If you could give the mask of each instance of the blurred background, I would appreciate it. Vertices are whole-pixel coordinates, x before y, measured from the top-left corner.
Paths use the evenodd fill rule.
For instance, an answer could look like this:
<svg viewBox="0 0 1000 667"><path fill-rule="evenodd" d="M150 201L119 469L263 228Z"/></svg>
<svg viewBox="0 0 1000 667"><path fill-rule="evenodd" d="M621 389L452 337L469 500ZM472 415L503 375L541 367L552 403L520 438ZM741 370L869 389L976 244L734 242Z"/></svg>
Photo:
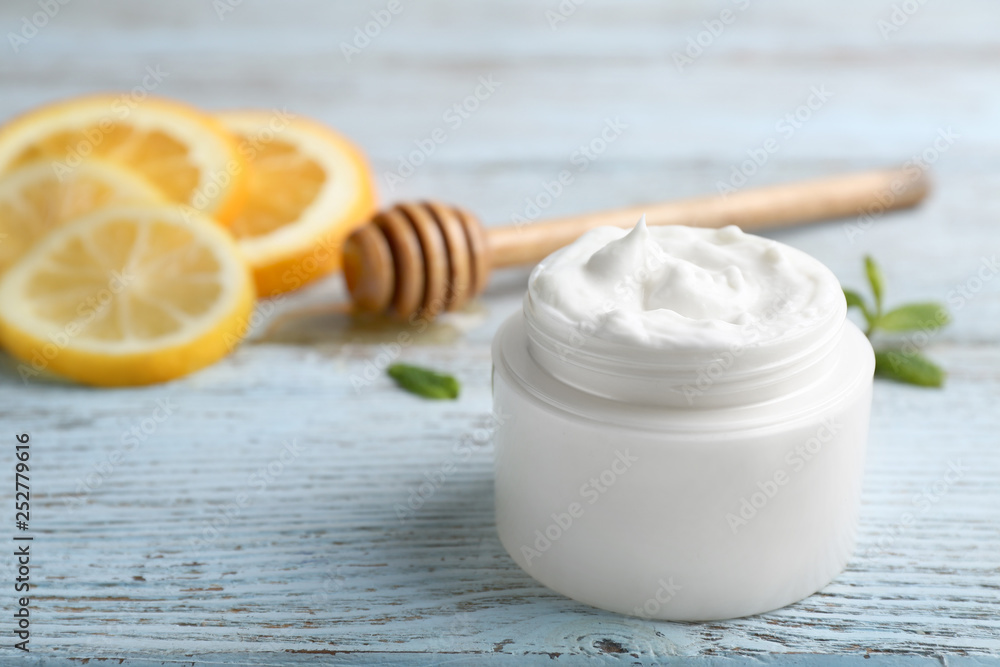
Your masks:
<svg viewBox="0 0 1000 667"><path fill-rule="evenodd" d="M100 90L151 92L215 109L250 107L277 108L315 117L346 133L368 151L383 202L432 197L467 206L489 224L510 223L517 215L543 217L718 191L723 184L760 185L856 169L900 165L915 158L929 164L937 186L924 208L858 227L847 221L774 234L826 261L846 285L861 284L860 256L869 251L884 264L893 300L946 299L949 291L976 270L982 254L995 248L1000 178L1000 7L988 0L824 1L602 2L594 0L507 1L502 3L406 2L325 3L316 1L186 0L164 3L101 0L6 0L0 18L9 43L0 62L0 117L5 118L50 100ZM991 339L1000 320L999 280L974 304L981 317L958 317L958 324L942 335ZM573 180L557 197L545 197L545 185L567 169ZM745 163L772 137L779 147L761 165ZM441 144L429 138L436 128L444 131Z"/></svg>
<svg viewBox="0 0 1000 667"><path fill-rule="evenodd" d="M930 168L935 189L922 207L872 220L863 216L766 234L809 252L829 266L847 287L864 287L862 256L873 254L886 274L888 304L932 300L947 303L955 322L934 336L929 354L951 372L944 391L877 383L858 560L822 595L768 617L707 626L644 623L597 613L542 589L516 568L496 539L492 513L492 453L482 445L410 523L399 522L394 509L416 485L454 459L452 448L464 434L486 432L490 403L488 342L500 321L519 307L527 270L498 273L460 341L406 349L406 358L452 371L464 382L462 401L426 403L399 392L383 377L362 392L352 390L349 373L363 374L378 350L335 346L321 320L306 345L245 345L220 364L174 384L104 393L69 385L22 385L12 371L0 377L6 420L28 418L52 447L39 449L42 525L52 532L39 560L59 582L43 590L41 642L87 656L121 650L227 652L312 649L314 641L345 650L560 652L710 653L722 651L996 651L996 608L996 398L1000 389L1000 286L995 259L1000 250L1000 5L994 0L509 0L493 3L447 0L343 2L312 0L4 0L0 7L0 120L56 99L103 90L179 98L210 110L264 107L315 117L354 139L369 155L383 205L399 200L433 198L467 207L491 225L758 186L857 170L919 163ZM194 561L188 542L294 434L309 448L303 457ZM162 396L180 403L179 415L87 496L88 513L66 514L58 498L73 496L77 476L101 462ZM892 533L913 509L913 495L940 479L954 455L972 471L902 534ZM278 310L318 307L346 299L336 274L283 300ZM279 608L286 625L271 625ZM875 548L889 534L892 549Z"/></svg>

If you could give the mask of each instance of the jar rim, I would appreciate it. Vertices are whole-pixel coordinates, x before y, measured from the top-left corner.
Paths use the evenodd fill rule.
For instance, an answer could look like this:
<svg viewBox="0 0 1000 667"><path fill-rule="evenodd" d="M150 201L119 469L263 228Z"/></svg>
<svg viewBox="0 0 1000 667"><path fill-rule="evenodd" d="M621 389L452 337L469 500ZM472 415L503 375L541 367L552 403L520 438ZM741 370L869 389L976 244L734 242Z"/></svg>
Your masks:
<svg viewBox="0 0 1000 667"><path fill-rule="evenodd" d="M746 402L762 390L765 397L777 391L792 391L809 382L810 371L814 375L831 362L831 352L838 345L846 320L846 301L842 300L826 315L778 337L762 341L753 338L728 346L639 348L593 336L571 326L558 331L540 315L529 290L523 300L523 319L529 353L539 365L556 378L581 390L615 400L692 407L709 407Z"/></svg>
<svg viewBox="0 0 1000 667"><path fill-rule="evenodd" d="M552 375L530 354L525 323L522 312L517 312L502 324L494 340L493 349L494 366L515 380L516 388L553 409L600 423L612 423L640 430L680 432L692 436L737 428L744 430L772 429L789 427L850 398L862 383L871 384L874 367L874 353L866 337L851 321L845 320L842 333L831 356L833 362L816 375L813 383L765 398L759 392L754 396L762 400L694 406L666 405L644 402L625 402L580 388ZM761 410L762 406L781 403L782 410ZM836 363L846 356L856 358L857 364Z"/></svg>

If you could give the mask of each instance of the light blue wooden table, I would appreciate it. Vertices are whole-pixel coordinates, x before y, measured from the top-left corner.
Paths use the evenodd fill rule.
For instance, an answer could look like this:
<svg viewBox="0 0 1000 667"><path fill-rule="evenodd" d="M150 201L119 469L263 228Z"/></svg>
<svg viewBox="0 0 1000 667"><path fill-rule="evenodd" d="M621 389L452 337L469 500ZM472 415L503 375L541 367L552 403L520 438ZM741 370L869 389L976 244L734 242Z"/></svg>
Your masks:
<svg viewBox="0 0 1000 667"><path fill-rule="evenodd" d="M70 0L23 43L7 37L0 60L0 118L63 95L140 86L150 67L161 74L154 92L212 107L281 107L317 117L352 135L372 156L384 199L433 197L465 204L493 224L532 214L531 202L553 215L704 193L743 175L750 186L903 162L926 151L937 186L924 208L869 223L847 220L774 234L826 262L847 286L861 286L861 256L872 252L886 268L890 302L929 298L949 302L956 322L933 338L927 351L951 373L944 391L877 383L857 553L845 573L818 594L776 613L728 622L677 625L626 618L583 606L543 589L504 554L493 526L488 343L499 322L518 307L526 272L498 273L490 290L470 311L448 318L397 353L399 358L450 370L464 383L460 401L429 403L396 390L374 367L394 355L394 332L361 331L337 310L345 295L338 277L261 309L266 321L232 357L183 381L136 390L97 391L51 381L20 382L10 359L0 355L0 421L4 439L27 430L33 442L32 633L29 656L12 649L14 549L2 549L0 664L298 664L317 661L364 665L433 664L641 664L661 663L795 665L997 665L1000 646L1000 279L990 265L1000 253L1000 6L986 0L622 2L413 2L387 3ZM0 7L1 31L21 35L44 2L8 0ZM756 170L742 165L770 137L780 147ZM551 203L539 194L565 169L573 179ZM422 159L409 157L440 126L447 139ZM610 141L582 153L614 119L625 127ZM482 76L488 81L470 113L448 112L474 94ZM386 23L353 44L374 13ZM412 496L428 476L439 481L420 500ZM4 483L2 503L11 508L12 484ZM12 442L5 443L3 461L12 470ZM401 161L423 162L410 174Z"/></svg>

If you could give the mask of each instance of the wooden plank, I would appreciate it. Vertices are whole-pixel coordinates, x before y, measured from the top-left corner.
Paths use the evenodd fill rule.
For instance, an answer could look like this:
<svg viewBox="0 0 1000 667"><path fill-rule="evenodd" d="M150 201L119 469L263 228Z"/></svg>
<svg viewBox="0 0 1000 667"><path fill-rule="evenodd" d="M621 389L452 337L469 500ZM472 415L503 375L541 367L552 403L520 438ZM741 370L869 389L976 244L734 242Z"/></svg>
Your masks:
<svg viewBox="0 0 1000 667"><path fill-rule="evenodd" d="M861 286L860 257L870 251L884 264L891 303L928 298L951 302L955 323L933 337L930 354L951 372L943 392L877 384L858 550L847 571L818 595L773 614L721 623L672 625L627 618L580 606L537 585L505 555L492 527L489 342L500 321L519 307L526 271L498 273L485 298L399 351L398 358L448 369L464 382L460 402L428 403L397 391L378 370L395 351L396 332L359 327L342 316L343 288L337 277L261 309L265 322L236 354L204 372L164 386L100 392L51 381L20 382L15 361L0 355L0 420L5 432L31 431L36 499L32 655L23 664L76 664L89 658L125 659L128 664L296 664L315 661L362 665L428 663L560 664L585 655L599 664L689 662L723 666L745 658L764 664L997 664L1000 653L1000 416L995 409L1000 393L1000 280L983 280L982 263L997 254L1000 85L995 38L1000 9L977 0L926 4L885 40L876 23L893 12L893 3L850 0L826 6L784 0L748 7L691 67L679 72L671 57L731 3L584 3L553 32L544 13L558 5L522 0L474 7L444 1L410 4L349 64L338 46L384 5L352 6L308 0L238 4L220 20L210 2L69 2L23 50L0 59L0 118L66 94L138 86L148 66L170 73L155 91L215 108L285 106L341 127L370 152L385 198L437 197L470 206L492 224L505 223L562 170L573 170L574 182L544 211L553 215L711 192L767 138L778 134L782 147L748 179L749 186L899 162L929 147L950 126L959 136L933 163L938 188L925 207L860 229L850 220L773 234L825 261L846 285ZM491 74L502 84L394 191L385 178L454 105ZM614 116L630 125L585 171L573 155ZM826 86L834 95L788 138L776 124L805 101L812 86ZM0 5L0 25L14 30L39 7L31 0ZM416 510L406 508L413 492L451 461L457 466ZM15 563L8 552L0 560L3 580L11 581ZM963 470L957 483L940 486L950 465ZM22 658L4 643L0 662Z"/></svg>
<svg viewBox="0 0 1000 667"><path fill-rule="evenodd" d="M474 652L499 644L506 653L593 652L601 640L613 641L640 655L793 652L989 653L1000 649L996 578L1000 540L996 525L997 428L997 377L981 370L1000 361L996 350L957 348L937 351L953 375L945 393L880 383L876 395L860 544L849 570L821 593L797 605L762 617L711 624L653 623L590 610L536 585L504 555L493 530L489 444L489 360L484 348L410 347L402 358L449 369L462 378L466 391L460 403L430 403L399 393L382 377L355 394L348 380L376 356L377 349L298 347L266 344L244 346L234 357L176 386L103 392L53 384L32 388L45 404L2 414L11 427L30 421L35 455L36 513L35 572L43 579L36 596L38 648L90 655L145 655L296 650ZM106 469L125 432L149 419L158 400L169 400L174 413L110 470ZM412 491L452 460L456 466L419 509L396 516ZM943 479L951 460L969 470L924 510L913 497ZM0 394L9 406L22 388L5 374ZM286 440L303 451L279 465ZM224 513L242 492L250 499L230 517ZM906 511L917 515L913 526L901 525ZM270 466L272 475L252 477Z"/></svg>

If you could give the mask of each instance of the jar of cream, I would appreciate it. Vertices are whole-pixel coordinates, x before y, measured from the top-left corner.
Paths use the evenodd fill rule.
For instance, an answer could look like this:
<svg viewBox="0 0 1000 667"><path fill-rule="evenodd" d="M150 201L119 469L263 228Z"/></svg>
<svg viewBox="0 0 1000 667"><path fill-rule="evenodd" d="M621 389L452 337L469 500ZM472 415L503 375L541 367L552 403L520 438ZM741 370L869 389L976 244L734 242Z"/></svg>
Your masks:
<svg viewBox="0 0 1000 667"><path fill-rule="evenodd" d="M531 275L522 310L504 322L493 343L493 397L501 425L495 435L496 519L500 539L513 559L537 581L580 602L629 615L668 620L716 620L765 612L798 601L823 587L844 568L855 541L875 358L866 337L847 319L845 299L836 277L817 260L788 246L729 227L717 230L671 226L647 228L642 220L632 231L599 227L542 261Z"/></svg>

